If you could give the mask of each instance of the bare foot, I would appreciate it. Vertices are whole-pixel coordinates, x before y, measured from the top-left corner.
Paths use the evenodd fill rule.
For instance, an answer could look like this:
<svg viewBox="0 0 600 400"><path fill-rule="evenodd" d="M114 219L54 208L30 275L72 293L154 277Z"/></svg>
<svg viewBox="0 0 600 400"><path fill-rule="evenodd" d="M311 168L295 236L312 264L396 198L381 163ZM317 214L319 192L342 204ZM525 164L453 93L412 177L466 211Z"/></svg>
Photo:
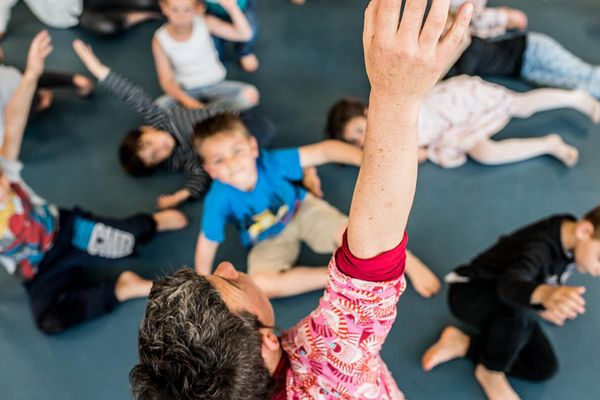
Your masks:
<svg viewBox="0 0 600 400"><path fill-rule="evenodd" d="M584 113L589 116L592 121L596 124L600 124L600 102L592 96L586 91L582 89L578 89L574 91L575 96L579 99L584 109Z"/></svg>
<svg viewBox="0 0 600 400"><path fill-rule="evenodd" d="M114 290L116 298L121 302L135 298L147 297L149 294L152 287L152 281L145 279L130 271L123 271L117 279Z"/></svg>
<svg viewBox="0 0 600 400"><path fill-rule="evenodd" d="M93 81L87 77L83 75L79 74L75 74L72 79L73 83L77 88L76 94L81 97L86 97L90 95L94 89L95 86Z"/></svg>
<svg viewBox="0 0 600 400"><path fill-rule="evenodd" d="M427 266L409 251L405 252L407 257L406 264L406 273L414 288L422 297L428 298L438 293L441 288L441 284L439 280Z"/></svg>
<svg viewBox="0 0 600 400"><path fill-rule="evenodd" d="M564 165L568 167L572 167L576 165L579 158L579 154L578 150L574 147L564 142L560 136L556 134L552 134L547 136L547 137L551 144L551 154L560 160Z"/></svg>
<svg viewBox="0 0 600 400"><path fill-rule="evenodd" d="M163 210L152 215L157 224L157 230L160 232L165 231L169 231L182 229L188 225L188 221L185 215L179 211L175 210Z"/></svg>
<svg viewBox="0 0 600 400"><path fill-rule="evenodd" d="M466 356L470 341L470 337L457 328L452 326L447 326L442 332L438 341L425 352L422 358L422 367L425 371L429 371L438 365L460 357Z"/></svg>
<svg viewBox="0 0 600 400"><path fill-rule="evenodd" d="M290 0L291 3L298 5L304 5L306 1L307 0Z"/></svg>
<svg viewBox="0 0 600 400"><path fill-rule="evenodd" d="M243 70L247 72L254 72L258 69L260 64L258 59L255 54L249 54L240 58L240 63Z"/></svg>
<svg viewBox="0 0 600 400"><path fill-rule="evenodd" d="M521 400L510 384L506 376L503 372L491 371L486 368L481 364L477 364L475 371L475 376L477 380L482 387L486 395L489 400Z"/></svg>
<svg viewBox="0 0 600 400"><path fill-rule="evenodd" d="M47 89L38 89L37 92L39 100L37 104L36 109L37 112L41 112L46 110L51 107L53 100L53 93L51 90Z"/></svg>

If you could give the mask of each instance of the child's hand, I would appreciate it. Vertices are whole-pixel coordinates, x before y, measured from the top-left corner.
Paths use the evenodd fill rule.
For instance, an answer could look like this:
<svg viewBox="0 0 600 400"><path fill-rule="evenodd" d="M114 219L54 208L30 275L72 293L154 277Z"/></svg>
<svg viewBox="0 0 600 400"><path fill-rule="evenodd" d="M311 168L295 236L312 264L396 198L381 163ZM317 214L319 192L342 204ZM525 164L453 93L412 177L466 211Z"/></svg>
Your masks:
<svg viewBox="0 0 600 400"><path fill-rule="evenodd" d="M544 307L553 320L564 322L565 319L574 319L580 314L585 313L585 300L583 297L585 287L559 286L539 285L534 292L534 296L537 296Z"/></svg>
<svg viewBox="0 0 600 400"><path fill-rule="evenodd" d="M205 107L205 104L197 100L190 97L183 100L181 102L184 107L188 109L201 109Z"/></svg>
<svg viewBox="0 0 600 400"><path fill-rule="evenodd" d="M448 60L455 54L468 28L473 8L472 3L466 3L459 9L456 19L446 34L440 40L448 14L449 0L434 0L425 23L422 23L427 0L406 0L402 20L398 25L403 0L371 0L366 12L363 39L366 69L373 93L410 104L414 103L418 107L423 98L439 78Z"/></svg>
<svg viewBox="0 0 600 400"><path fill-rule="evenodd" d="M218 3L227 11L235 8L238 7L237 0L218 0Z"/></svg>
<svg viewBox="0 0 600 400"><path fill-rule="evenodd" d="M508 18L507 29L512 29L523 30L527 29L528 25L528 18L526 14L522 11L517 9L506 7L501 7L502 10L507 14Z"/></svg>
<svg viewBox="0 0 600 400"><path fill-rule="evenodd" d="M302 185L308 190L315 196L322 199L324 195L322 190L320 178L315 167L308 167L303 170Z"/></svg>
<svg viewBox="0 0 600 400"><path fill-rule="evenodd" d="M548 311L550 310L546 310L538 313L538 315L546 321L558 326L563 326L566 319L566 318L554 312Z"/></svg>
<svg viewBox="0 0 600 400"><path fill-rule="evenodd" d="M73 42L73 46L74 50L88 70L99 80L103 80L109 74L110 70L107 66L103 65L96 55L94 53L92 49L89 45L78 39Z"/></svg>
<svg viewBox="0 0 600 400"><path fill-rule="evenodd" d="M181 190L169 195L163 195L158 197L157 202L157 208L162 209L175 208L188 199L190 195L188 190L183 189Z"/></svg>
<svg viewBox="0 0 600 400"><path fill-rule="evenodd" d="M42 73L43 73L45 60L47 56L51 53L53 49L50 35L45 29L36 35L32 41L29 49L25 74L29 75L37 80Z"/></svg>

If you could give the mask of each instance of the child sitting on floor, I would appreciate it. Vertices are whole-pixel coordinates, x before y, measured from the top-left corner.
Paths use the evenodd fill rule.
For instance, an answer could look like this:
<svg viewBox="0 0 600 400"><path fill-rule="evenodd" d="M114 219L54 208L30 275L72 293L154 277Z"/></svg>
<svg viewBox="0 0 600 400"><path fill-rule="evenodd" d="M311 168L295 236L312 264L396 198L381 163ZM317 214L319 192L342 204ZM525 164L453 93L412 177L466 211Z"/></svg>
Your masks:
<svg viewBox="0 0 600 400"><path fill-rule="evenodd" d="M526 118L537 112L564 107L574 108L588 116L596 123L600 123L600 102L582 90L538 89L523 93L514 92L502 86L485 81L479 78L463 75L438 83L427 96L421 109L419 121L419 152L421 161L429 160L445 168L457 167L467 162L467 155L482 164L497 165L520 161L543 155L552 155L569 167L574 166L578 159L578 150L563 142L559 135L553 134L538 138L495 140L491 138L503 129L513 117ZM326 132L330 138L339 139L362 147L364 140L367 106L358 100L349 98L337 102L329 111Z"/></svg>
<svg viewBox="0 0 600 400"><path fill-rule="evenodd" d="M582 60L567 50L554 39L544 33L534 32L519 32L513 35L507 35L491 39L486 39L476 36L484 34L477 30L473 30L473 34L468 33L463 40L463 44L455 56L455 61L450 63L448 77L464 74L468 75L506 77L518 78L537 86L544 86L568 89L580 89L586 91L597 99L600 99L600 65L594 65ZM512 13L522 13L516 9ZM523 13L520 19L527 18ZM521 23L527 25L527 20Z"/></svg>
<svg viewBox="0 0 600 400"><path fill-rule="evenodd" d="M69 210L59 209L38 196L26 185L21 176L22 164L18 161L27 120L38 79L42 73L45 59L52 49L50 37L45 30L34 38L30 47L26 69L12 98L6 108L6 117L4 122L5 138L0 150L0 263L11 273L21 277L29 298L36 323L40 330L48 334L58 333L76 324L109 312L125 300L147 296L153 283L129 271L122 272L117 279L90 283L85 281L80 275L83 268L101 264L131 255L139 245L150 241L157 232L181 229L187 225L187 220L180 212L173 210L162 211L152 215L138 214L124 219L102 218L77 208Z"/></svg>
<svg viewBox="0 0 600 400"><path fill-rule="evenodd" d="M226 22L212 15L205 14L204 4L194 0L160 0L161 9L169 21L156 31L152 43L152 49L160 84L166 94L157 99L157 104L163 108L168 108L178 104L190 109L204 108L204 102L236 111L247 109L257 105L259 101L259 93L255 86L242 82L225 80L226 71L218 56L211 34L224 39L234 41L249 41L253 33L250 25L235 0L219 0L219 4L226 10L232 22Z"/></svg>
<svg viewBox="0 0 600 400"><path fill-rule="evenodd" d="M214 112L206 108L192 110L180 107L176 107L166 110L159 108L142 88L135 86L105 65L96 56L90 47L79 40L73 42L74 49L88 70L98 79L101 86L126 103L143 117L146 124L129 132L123 139L119 153L121 163L128 173L135 176L149 175L162 165L171 170L183 171L189 179L185 187L172 194L160 196L157 201L158 208L168 208L175 207L188 200L199 198L207 188L210 180L203 168L193 146L193 125ZM242 118L257 139L261 146L268 147L274 135L275 128L270 121L260 116L253 110L242 113Z"/></svg>
<svg viewBox="0 0 600 400"><path fill-rule="evenodd" d="M261 150L242 122L232 114L225 113L201 121L195 127L194 141L204 167L213 180L204 202L200 233L197 244L195 263L197 272L202 275L210 274L218 246L224 239L224 230L227 222L232 222L240 233L243 244L250 249L248 257L248 273L262 290L270 297L283 297L323 288L327 279L327 268L293 267L299 253L301 242L305 242L313 250L319 253L331 253L338 247L347 224L347 217L324 201L315 197L293 183L301 179L303 168L334 162L344 163L359 166L363 153L352 146L335 141L328 141L298 148L269 151Z"/></svg>
<svg viewBox="0 0 600 400"><path fill-rule="evenodd" d="M440 41L448 2L434 1L422 30L421 26L427 4L427 0L412 0L400 19L402 1L372 0L365 13L364 41L366 69L371 85L370 108L363 160L353 197L345 239L330 261L327 287L316 309L279 338L276 333L273 308L268 299L246 274L236 271L230 263L222 262L212 275L200 276L185 268L156 282L153 286L138 338L139 362L130 373L134 397L142 399L200 400L267 399L340 399L400 400L404 397L382 358L382 348L396 317L396 304L405 287L403 275L406 243L405 227L415 193L417 169L417 122L420 104L442 72L441 68L453 53L467 28L472 5L465 5L458 14L456 23ZM248 169L234 169L236 155L247 160L247 150L255 153L247 165L256 170L256 154L246 136L238 132L229 132L213 138L216 144L237 137L240 148L222 159L224 172L236 184L244 180ZM287 150L288 155L294 155L298 164L299 152ZM280 153L270 160L279 162L285 153ZM314 158L303 162L316 163Z"/></svg>
<svg viewBox="0 0 600 400"><path fill-rule="evenodd" d="M468 334L450 325L445 328L439 340L424 355L422 361L423 368L428 371L440 364L461 357L467 357L476 364L475 376L489 399L513 400L519 398L508 381L507 376L537 381L549 379L556 373L558 366L556 356L536 317L536 311L545 319L559 326L585 312L584 287L565 285L575 269L593 276L600 276L600 205L578 220L571 215L556 215L530 225L502 238L492 247L483 252L467 265L457 268L445 278L450 284L448 302L452 313L470 329Z"/></svg>

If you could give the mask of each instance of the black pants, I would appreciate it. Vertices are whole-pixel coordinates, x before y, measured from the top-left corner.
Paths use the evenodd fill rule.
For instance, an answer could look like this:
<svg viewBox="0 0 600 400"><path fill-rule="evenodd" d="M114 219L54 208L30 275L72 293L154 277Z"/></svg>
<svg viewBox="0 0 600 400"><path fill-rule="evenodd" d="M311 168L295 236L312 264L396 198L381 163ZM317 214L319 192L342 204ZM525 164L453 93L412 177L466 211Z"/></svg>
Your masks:
<svg viewBox="0 0 600 400"><path fill-rule="evenodd" d="M81 27L93 33L103 35L112 35L120 33L130 27L127 21L127 16L130 12L141 11L152 11L160 13L160 8L158 4L158 0L84 0L84 9L80 17L80 23Z"/></svg>
<svg viewBox="0 0 600 400"><path fill-rule="evenodd" d="M107 264L116 258L120 258L132 254L138 244L142 244L150 240L156 233L156 223L150 215L141 214L122 219L101 218L75 208L71 211L61 210L59 220L59 231L52 247L44 256L38 267L38 272L32 280L25 283L30 300L35 321L40 330L48 334L58 333L76 324L99 316L109 312L119 303L115 296L114 289L115 279L89 283L81 277L83 268ZM89 248L83 249L77 245L76 233L82 231L76 229L76 224L87 224L96 233L91 236L95 241L90 240ZM117 249L101 248L103 240L109 245Z"/></svg>
<svg viewBox="0 0 600 400"><path fill-rule="evenodd" d="M502 303L498 297L495 283L480 282L452 283L449 289L449 306L455 316L477 332L471 336L471 341L467 356L476 363L482 363L487 369L504 372L508 375L524 379L540 381L551 378L558 369L558 362L553 349L542 329L533 310L516 308Z"/></svg>

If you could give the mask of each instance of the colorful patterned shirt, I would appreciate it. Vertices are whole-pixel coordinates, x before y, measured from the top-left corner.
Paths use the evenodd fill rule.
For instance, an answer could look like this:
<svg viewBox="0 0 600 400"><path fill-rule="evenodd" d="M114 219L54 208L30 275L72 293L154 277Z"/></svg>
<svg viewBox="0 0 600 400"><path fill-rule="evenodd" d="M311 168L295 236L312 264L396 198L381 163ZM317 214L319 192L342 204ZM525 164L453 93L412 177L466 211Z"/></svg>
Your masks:
<svg viewBox="0 0 600 400"><path fill-rule="evenodd" d="M10 187L6 201L0 204L0 263L6 268L9 273L19 275L26 280L30 280L36 275L38 265L45 254L53 244L58 226L57 209L38 196L25 184L20 175L22 164L17 161L10 161L0 157L0 167L4 175L10 183Z"/></svg>
<svg viewBox="0 0 600 400"><path fill-rule="evenodd" d="M405 399L380 356L380 351L396 317L396 303L405 289L404 269L407 237L405 236L401 243L394 249L368 260L357 259L349 252L346 239L329 263L329 283L316 310L294 327L284 333L282 337L282 346L287 356L282 359L280 366L290 365L286 372L285 397L282 390L272 398L295 400L314 399L333 400L348 399L399 400ZM379 281L375 278L384 278Z"/></svg>

